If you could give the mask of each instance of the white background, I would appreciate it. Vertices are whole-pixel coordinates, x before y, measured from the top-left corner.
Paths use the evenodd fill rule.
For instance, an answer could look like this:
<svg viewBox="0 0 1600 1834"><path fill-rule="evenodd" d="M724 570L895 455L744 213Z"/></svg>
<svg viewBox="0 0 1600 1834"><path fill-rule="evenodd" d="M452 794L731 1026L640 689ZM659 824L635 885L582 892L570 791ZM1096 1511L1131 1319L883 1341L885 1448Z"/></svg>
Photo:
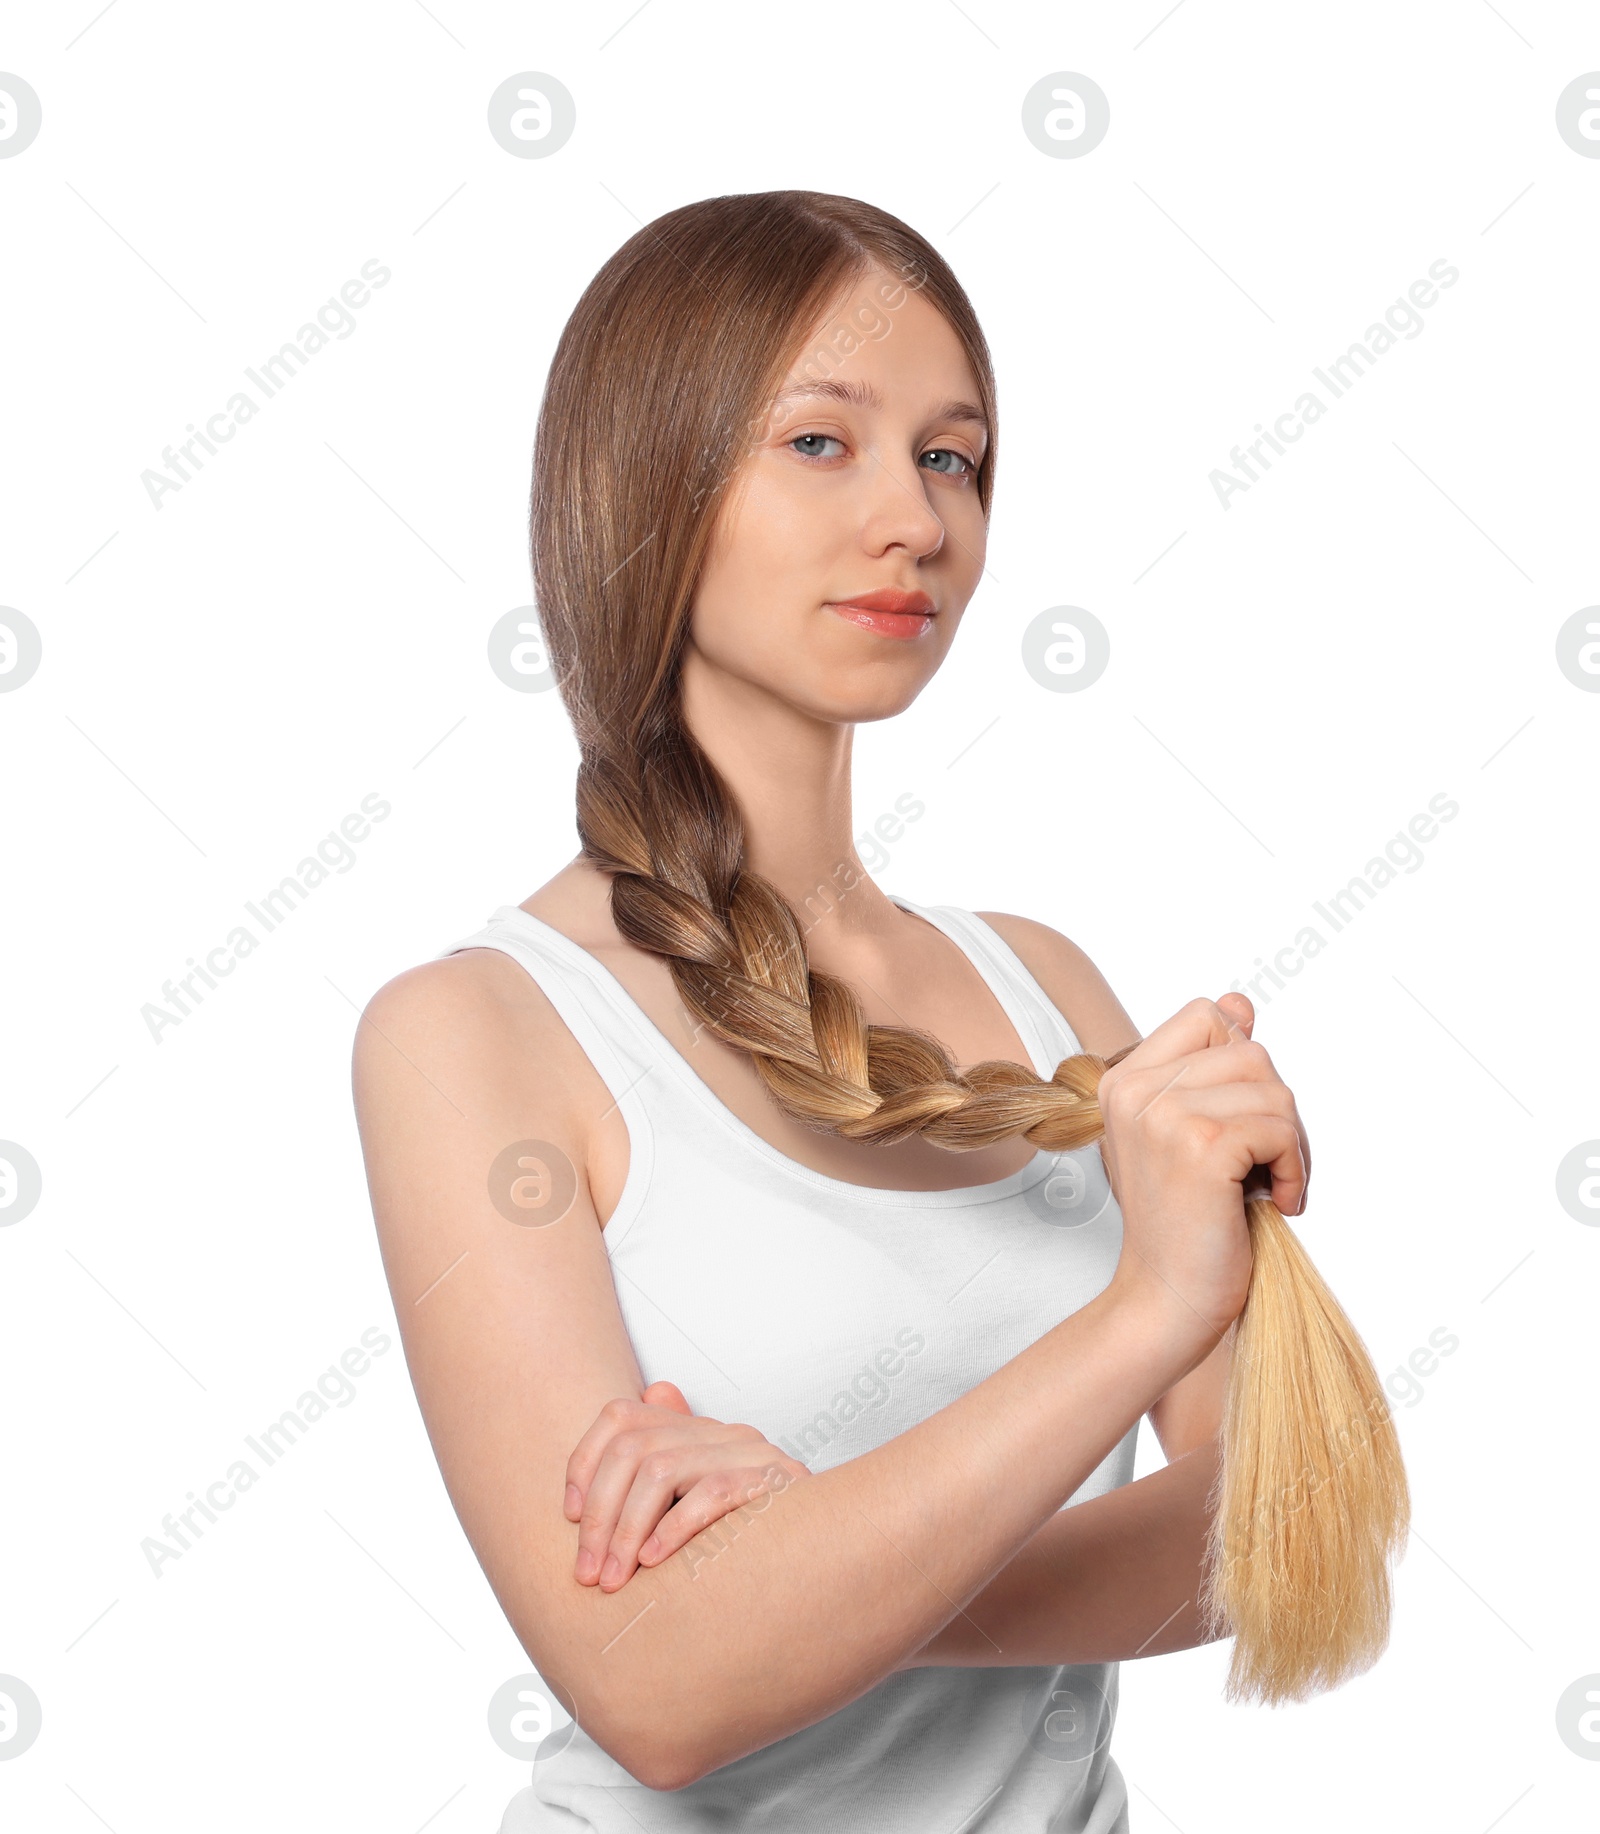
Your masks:
<svg viewBox="0 0 1600 1834"><path fill-rule="evenodd" d="M1600 1664L1595 1584L1594 1325L1599 1236L1556 1201L1557 1164L1600 1130L1594 1058L1596 724L1600 703L1556 668L1556 631L1594 602L1599 168L1556 134L1557 94L1600 63L1600 21L1579 4L1029 5L527 7L447 1L257 7L14 8L0 61L41 95L42 133L0 172L6 367L0 596L43 632L39 674L0 702L6 873L1 1131L40 1162L43 1200L0 1238L5 1485L0 1663L44 1702L40 1740L0 1772L0 1817L17 1830L491 1830L528 1771L488 1738L488 1697L526 1666L439 1483L396 1341L337 1408L157 1580L140 1546L372 1325L394 1334L348 1093L355 1015L376 987L524 897L573 854L572 742L558 695L514 693L486 665L490 625L531 597L525 525L532 431L553 342L592 273L644 221L706 195L796 186L863 196L922 230L955 266L995 347L1002 419L990 565L944 672L901 719L857 734L859 828L911 790L927 804L878 880L911 899L1036 916L1087 948L1142 1028L1249 975L1442 791L1460 814L1257 1018L1310 1126L1318 1174L1301 1233L1387 1375L1442 1326L1460 1342L1397 1410L1417 1510L1388 1655L1333 1695L1272 1712L1223 1704L1227 1644L1125 1665L1115 1745L1139 1834L1363 1829L1375 1834L1575 1834L1600 1822L1600 1771L1557 1737L1557 1698ZM393 280L191 482L154 509L140 478L372 258ZM373 791L393 812L233 976L157 1044L140 1013ZM1461 278L1258 484L1221 506L1207 477L1442 258ZM549 159L511 158L486 131L490 92L527 70L556 74L577 99L577 132ZM1047 692L1021 666L1021 632L1054 605L1088 608L1110 631L1111 667L1084 693ZM1053 71L1088 73L1110 97L1110 133L1084 158L1048 159L1021 132L1022 96Z"/></svg>

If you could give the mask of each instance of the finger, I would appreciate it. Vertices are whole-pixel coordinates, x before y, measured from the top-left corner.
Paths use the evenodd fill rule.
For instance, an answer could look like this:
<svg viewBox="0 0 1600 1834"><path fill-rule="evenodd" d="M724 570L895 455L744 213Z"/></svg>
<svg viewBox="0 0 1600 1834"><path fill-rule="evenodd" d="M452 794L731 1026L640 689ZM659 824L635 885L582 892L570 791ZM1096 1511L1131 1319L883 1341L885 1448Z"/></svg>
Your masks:
<svg viewBox="0 0 1600 1834"><path fill-rule="evenodd" d="M610 1535L598 1578L603 1589L608 1588L607 1575L617 1561L611 1584L624 1584L637 1563L638 1549L672 1507L675 1498L721 1474L756 1468L760 1460L785 1467L784 1475L804 1468L769 1444L755 1427L742 1423L725 1424L705 1417L696 1417L694 1438L659 1438L656 1446L641 1460Z"/></svg>
<svg viewBox="0 0 1600 1834"><path fill-rule="evenodd" d="M603 1578L611 1552L630 1555L669 1507L678 1490L711 1470L743 1463L750 1453L744 1432L730 1433L719 1421L693 1416L693 1428L682 1424L676 1414L658 1408L655 1419L617 1433L603 1451L584 1498L574 1570L580 1583L591 1584Z"/></svg>
<svg viewBox="0 0 1600 1834"><path fill-rule="evenodd" d="M1242 992L1230 991L1219 996L1216 1003L1226 1018L1239 1027L1236 1036L1240 1033L1247 1037L1251 1035L1255 1015L1252 1003Z"/></svg>
<svg viewBox="0 0 1600 1834"><path fill-rule="evenodd" d="M1121 1079L1125 1089L1137 1087L1153 1090L1171 1087L1181 1090L1233 1082L1283 1082L1266 1046L1237 1032L1229 1042L1204 1048L1158 1065L1130 1067Z"/></svg>
<svg viewBox="0 0 1600 1834"><path fill-rule="evenodd" d="M1195 1054L1184 1063L1177 1088L1191 1090L1234 1081L1269 1084L1283 1081L1269 1053L1262 1044L1237 1033L1232 1043L1219 1049L1209 1049ZM1303 1121L1296 1108L1291 1110L1300 1138L1302 1156L1307 1181L1311 1170L1311 1147ZM1170 1071L1162 1070L1154 1086L1159 1090L1169 1085ZM1294 1214L1303 1212L1306 1198L1303 1193Z"/></svg>
<svg viewBox="0 0 1600 1834"><path fill-rule="evenodd" d="M638 1424L644 1417L641 1411L642 1404L629 1396L615 1397L606 1403L569 1455L565 1476L565 1512L569 1520L578 1520L594 1473L607 1446L616 1434Z"/></svg>
<svg viewBox="0 0 1600 1834"><path fill-rule="evenodd" d="M638 1565L649 1567L659 1565L711 1524L762 1495L779 1491L795 1480L786 1467L787 1462L775 1460L764 1467L710 1474L690 1489L663 1517L638 1551Z"/></svg>
<svg viewBox="0 0 1600 1834"><path fill-rule="evenodd" d="M1275 1115L1249 1114L1224 1124L1224 1137L1237 1169L1232 1172L1242 1185L1257 1166L1271 1168L1271 1200L1284 1215L1292 1214L1298 1206L1305 1187L1306 1175L1298 1130L1292 1119Z"/></svg>
<svg viewBox="0 0 1600 1834"><path fill-rule="evenodd" d="M638 1565L638 1549L672 1510L678 1494L696 1490L711 1504L722 1501L709 1520L739 1506L734 1487L737 1472L730 1472L725 1448L678 1447L668 1454L643 1459L612 1529L598 1581L601 1591L614 1591L627 1582Z"/></svg>
<svg viewBox="0 0 1600 1834"><path fill-rule="evenodd" d="M1250 1004L1241 996L1234 996L1234 1012L1226 1013L1217 1002L1201 998L1190 1001L1170 1018L1157 1027L1106 1073L1107 1078L1122 1079L1131 1069L1148 1068L1212 1047L1228 1044L1239 1030L1238 1001Z"/></svg>
<svg viewBox="0 0 1600 1834"><path fill-rule="evenodd" d="M1279 1083L1257 1085L1226 1085L1194 1093L1186 1112L1230 1125L1247 1124L1255 1118L1288 1123L1293 1129L1296 1150L1292 1179L1267 1174L1265 1159L1257 1158L1244 1182L1250 1195L1260 1186L1286 1216L1301 1213L1310 1172L1303 1128L1291 1093Z"/></svg>
<svg viewBox="0 0 1600 1834"><path fill-rule="evenodd" d="M629 1428L615 1435L601 1455L585 1495L579 1526L579 1538L574 1571L579 1583L592 1584L598 1579L621 1514L643 1463L662 1448L661 1428Z"/></svg>
<svg viewBox="0 0 1600 1834"><path fill-rule="evenodd" d="M658 1565L685 1544L708 1523L699 1514L707 1496L703 1491L698 1498L692 1489L666 1514L651 1535L641 1543L638 1559L641 1566ZM759 1469L767 1488L775 1493L812 1474L808 1465L769 1446L765 1449L772 1455Z"/></svg>
<svg viewBox="0 0 1600 1834"><path fill-rule="evenodd" d="M1139 1068L1130 1058L1125 1068L1108 1072L1102 1081L1099 1098L1109 1133L1111 1124L1126 1125L1154 1111L1156 1120L1181 1115L1197 1091L1225 1085L1260 1087L1283 1084L1264 1047L1237 1034L1233 1042L1196 1051L1160 1064ZM1120 1079L1108 1087L1108 1080L1115 1075Z"/></svg>
<svg viewBox="0 0 1600 1834"><path fill-rule="evenodd" d="M618 1431L656 1423L659 1417L650 1411L653 1407L692 1417L690 1405L675 1384L663 1380L647 1387L637 1402L630 1397L618 1397L607 1403L570 1455L566 1475L564 1511L570 1521L578 1521L594 1470L610 1441Z"/></svg>
<svg viewBox="0 0 1600 1834"><path fill-rule="evenodd" d="M1191 1086L1200 1086L1227 1076L1229 1064L1237 1065L1233 1073L1245 1081L1282 1082L1281 1077L1266 1048L1250 1038L1247 1024L1242 1033L1236 1034L1233 1044L1220 1050L1201 1053L1195 1060ZM1308 1133L1296 1106L1290 1109L1299 1136L1305 1184L1309 1182L1311 1168L1311 1152ZM1294 1211L1284 1210L1285 1215L1303 1213L1306 1201L1306 1190L1302 1188ZM1242 995L1224 995L1223 999L1236 999L1248 1006Z"/></svg>

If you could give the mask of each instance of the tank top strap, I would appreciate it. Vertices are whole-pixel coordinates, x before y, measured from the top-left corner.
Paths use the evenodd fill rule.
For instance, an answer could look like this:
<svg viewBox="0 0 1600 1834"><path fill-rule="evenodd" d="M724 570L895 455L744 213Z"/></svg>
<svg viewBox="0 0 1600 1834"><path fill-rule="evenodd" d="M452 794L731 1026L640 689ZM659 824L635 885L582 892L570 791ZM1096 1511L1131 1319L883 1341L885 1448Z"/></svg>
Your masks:
<svg viewBox="0 0 1600 1834"><path fill-rule="evenodd" d="M1048 1079L1062 1060L1081 1051L1082 1046L1063 1014L1000 933L973 912L955 906L923 906L890 892L892 902L941 928L971 959L1010 1018L1041 1077Z"/></svg>
<svg viewBox="0 0 1600 1834"><path fill-rule="evenodd" d="M473 947L492 947L512 957L533 977L587 1055L634 1133L649 1132L645 1107L634 1091L649 1077L654 1085L674 1085L693 1075L676 1050L599 960L558 930L513 904L498 907L483 928L439 951L440 958ZM892 902L943 931L972 962L1012 1022L1037 1074L1048 1079L1059 1062L1082 1048L1068 1021L999 932L972 912L955 906L926 906L890 892Z"/></svg>
<svg viewBox="0 0 1600 1834"><path fill-rule="evenodd" d="M516 960L539 986L596 1070L621 1113L635 1147L650 1134L646 1108L637 1091L655 1066L659 1048L628 1010L629 1003L603 964L560 932L515 905L504 905L495 910L483 928L439 951L436 960L472 947L494 948Z"/></svg>

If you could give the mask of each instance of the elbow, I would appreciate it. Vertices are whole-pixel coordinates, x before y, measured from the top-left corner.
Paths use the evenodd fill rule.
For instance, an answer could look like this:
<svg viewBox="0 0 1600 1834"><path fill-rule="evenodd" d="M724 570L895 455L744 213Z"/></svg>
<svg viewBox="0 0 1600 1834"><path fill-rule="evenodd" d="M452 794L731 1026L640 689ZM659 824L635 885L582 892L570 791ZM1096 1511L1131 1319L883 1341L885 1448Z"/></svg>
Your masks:
<svg viewBox="0 0 1600 1834"><path fill-rule="evenodd" d="M590 1735L640 1784L654 1791L670 1793L687 1787L707 1774L707 1768L698 1763L694 1755L675 1740L662 1740L658 1727L647 1734L641 1728L613 1736L591 1731Z"/></svg>
<svg viewBox="0 0 1600 1834"><path fill-rule="evenodd" d="M678 1754L668 1754L668 1761L651 1763L644 1771L633 1772L651 1790L669 1793L683 1789L696 1782L707 1773L697 1766L688 1766Z"/></svg>
<svg viewBox="0 0 1600 1834"><path fill-rule="evenodd" d="M652 1790L669 1793L683 1789L699 1780L716 1766L702 1761L702 1752L690 1742L694 1727L682 1724L682 1699L663 1712L655 1712L642 1724L635 1713L629 1715L626 1723L617 1722L607 1729L611 1737L592 1734L639 1783ZM676 1726L664 1725L662 1721L677 1721Z"/></svg>
<svg viewBox="0 0 1600 1834"><path fill-rule="evenodd" d="M642 1786L658 1791L675 1792L697 1781L715 1766L701 1763L698 1752L689 1748L685 1736L690 1728L662 1724L678 1716L672 1708L665 1714L655 1709L643 1690L613 1679L607 1687L598 1686L593 1676L580 1678L575 1688L542 1669L548 1687L588 1737Z"/></svg>

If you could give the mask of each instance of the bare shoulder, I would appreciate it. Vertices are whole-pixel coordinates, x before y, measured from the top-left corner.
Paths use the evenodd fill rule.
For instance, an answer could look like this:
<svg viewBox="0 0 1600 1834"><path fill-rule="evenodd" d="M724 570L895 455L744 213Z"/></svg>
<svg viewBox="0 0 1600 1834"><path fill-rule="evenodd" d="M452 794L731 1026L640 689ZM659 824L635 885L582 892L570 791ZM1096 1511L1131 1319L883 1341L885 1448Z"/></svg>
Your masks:
<svg viewBox="0 0 1600 1834"><path fill-rule="evenodd" d="M988 911L974 913L998 933L1025 966L1063 1016L1085 1050L1104 1056L1139 1040L1141 1033L1094 962L1075 941L1046 924L1016 914Z"/></svg>
<svg viewBox="0 0 1600 1834"><path fill-rule="evenodd" d="M484 1051L514 1054L526 1073L542 1074L554 1092L571 1086L570 1078L604 1092L597 1073L536 979L502 949L480 945L430 959L393 977L370 996L354 1044L358 1079L364 1066L375 1069L408 1041L425 1046L431 1061L482 1065ZM582 860L569 863L533 895L538 914L594 953L605 943L603 918L609 911L608 884Z"/></svg>
<svg viewBox="0 0 1600 1834"><path fill-rule="evenodd" d="M500 949L473 948L417 965L393 977L372 995L361 1015L353 1046L353 1081L358 1113L367 1094L400 1083L414 1084L413 1098L426 1103L428 1089L444 1107L453 1107L466 1089L506 1083L510 1078L577 1120L597 1094L604 1103L604 1085L557 1011L533 977Z"/></svg>
<svg viewBox="0 0 1600 1834"><path fill-rule="evenodd" d="M485 1016L535 1010L541 1005L553 1015L554 1011L534 980L498 948L474 947L423 962L394 976L370 997L362 1018L388 1016L410 1024L424 1024L448 1030L463 1015Z"/></svg>
<svg viewBox="0 0 1600 1834"><path fill-rule="evenodd" d="M492 1117L506 1141L521 1137L559 1143L563 1159L608 1220L626 1179L627 1128L600 1073L538 981L502 949L475 947L407 969L377 989L364 1009L353 1044L351 1074L354 1112L368 1159L369 1178L384 1181L419 1137ZM399 1206L380 1206L377 1217L381 1240L413 1211Z"/></svg>

